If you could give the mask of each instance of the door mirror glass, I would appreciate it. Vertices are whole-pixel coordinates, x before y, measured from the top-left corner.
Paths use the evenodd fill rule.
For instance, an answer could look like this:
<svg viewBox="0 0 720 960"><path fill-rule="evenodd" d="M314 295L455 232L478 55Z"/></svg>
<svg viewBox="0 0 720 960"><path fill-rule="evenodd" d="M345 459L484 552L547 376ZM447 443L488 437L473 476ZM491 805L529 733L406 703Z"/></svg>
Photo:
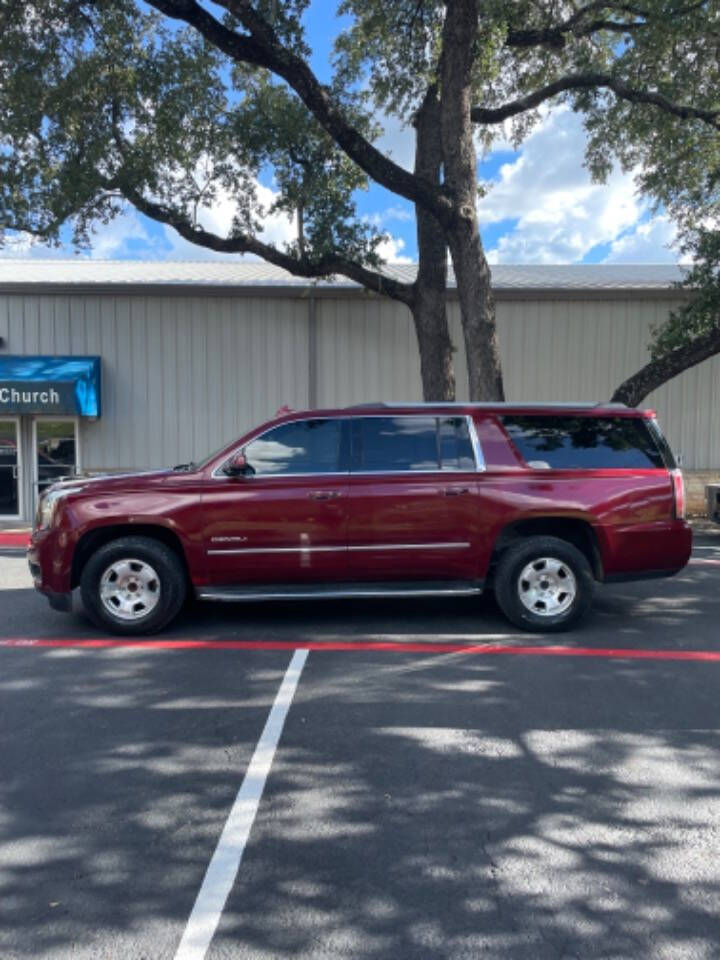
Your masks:
<svg viewBox="0 0 720 960"><path fill-rule="evenodd" d="M244 451L240 451L233 455L223 468L223 472L230 477L234 477L249 476L255 472L248 462Z"/></svg>

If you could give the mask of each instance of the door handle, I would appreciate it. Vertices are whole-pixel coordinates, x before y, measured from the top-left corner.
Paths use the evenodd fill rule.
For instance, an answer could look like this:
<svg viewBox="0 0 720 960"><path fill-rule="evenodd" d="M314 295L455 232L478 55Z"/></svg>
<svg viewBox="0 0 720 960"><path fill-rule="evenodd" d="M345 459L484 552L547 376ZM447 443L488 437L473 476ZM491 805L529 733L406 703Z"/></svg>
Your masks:
<svg viewBox="0 0 720 960"><path fill-rule="evenodd" d="M444 489L444 494L447 496L456 496L465 494L469 494L471 491L469 487L449 487Z"/></svg>
<svg viewBox="0 0 720 960"><path fill-rule="evenodd" d="M327 500L336 498L340 497L340 491L312 491L307 495L311 498L315 500Z"/></svg>

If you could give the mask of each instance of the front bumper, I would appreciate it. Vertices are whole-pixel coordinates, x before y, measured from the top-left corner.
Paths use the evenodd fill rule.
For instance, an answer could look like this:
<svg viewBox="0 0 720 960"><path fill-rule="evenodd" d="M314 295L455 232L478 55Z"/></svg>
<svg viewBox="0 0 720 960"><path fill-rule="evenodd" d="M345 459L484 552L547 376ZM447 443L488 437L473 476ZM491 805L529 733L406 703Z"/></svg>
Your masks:
<svg viewBox="0 0 720 960"><path fill-rule="evenodd" d="M67 535L61 531L51 529L43 531L33 531L27 554L28 564L35 588L46 597L53 609L69 611L71 603L72 550L68 548Z"/></svg>

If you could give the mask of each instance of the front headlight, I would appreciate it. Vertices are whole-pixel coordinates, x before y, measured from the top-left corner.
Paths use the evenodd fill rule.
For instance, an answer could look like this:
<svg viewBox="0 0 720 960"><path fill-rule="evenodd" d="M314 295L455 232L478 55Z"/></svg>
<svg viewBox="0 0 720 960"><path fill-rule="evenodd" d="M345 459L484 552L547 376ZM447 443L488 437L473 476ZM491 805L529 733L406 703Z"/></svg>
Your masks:
<svg viewBox="0 0 720 960"><path fill-rule="evenodd" d="M69 495L82 491L83 486L73 486L71 487L61 487L57 489L52 489L47 493L42 496L39 502L36 517L36 529L41 530L47 529L51 526L55 513L59 501Z"/></svg>

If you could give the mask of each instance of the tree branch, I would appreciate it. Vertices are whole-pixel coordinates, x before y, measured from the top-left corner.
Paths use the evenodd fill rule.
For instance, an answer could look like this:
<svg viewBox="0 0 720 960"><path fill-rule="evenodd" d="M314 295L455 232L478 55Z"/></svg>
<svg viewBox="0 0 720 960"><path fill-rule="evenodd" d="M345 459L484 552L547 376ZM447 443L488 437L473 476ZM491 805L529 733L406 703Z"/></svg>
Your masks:
<svg viewBox="0 0 720 960"><path fill-rule="evenodd" d="M229 237L222 237L192 223L180 213L147 198L139 191L117 177L106 183L106 188L119 190L123 197L142 213L154 220L172 227L183 238L196 245L222 253L253 254L297 276L313 279L339 274L352 280L369 290L389 297L410 306L412 302L414 289L412 285L403 283L356 262L337 255L326 256L317 261L304 257L295 257L251 236L240 234Z"/></svg>
<svg viewBox="0 0 720 960"><path fill-rule="evenodd" d="M720 325L708 332L697 337L689 343L676 348L663 356L652 360L625 381L616 389L611 398L613 402L623 402L630 406L636 406L643 401L648 394L677 375L720 352Z"/></svg>
<svg viewBox="0 0 720 960"><path fill-rule="evenodd" d="M323 128L350 158L377 183L431 211L444 224L450 224L454 217L452 204L442 188L423 180L396 164L375 147L350 123L333 103L326 87L321 84L304 59L282 44L270 26L257 12L247 0L224 0L223 5L248 29L248 34L239 34L225 27L194 0L148 0L149 4L169 17L183 21L194 28L214 46L235 61L264 67L285 81L294 91Z"/></svg>
<svg viewBox="0 0 720 960"><path fill-rule="evenodd" d="M587 37L602 31L621 33L628 33L647 27L653 12L633 4L596 1L582 7L566 20L558 24L545 27L530 28L509 31L505 42L508 47L521 47L546 46L562 49L565 45L567 36L571 35L576 38ZM704 6L708 0L697 0L695 2L663 14L663 20L673 20L691 13ZM613 20L602 16L583 24L583 21L588 15L600 11L624 13L639 18L631 21Z"/></svg>
<svg viewBox="0 0 720 960"><path fill-rule="evenodd" d="M683 104L674 103L660 93L632 88L608 74L581 74L567 76L545 86L525 96L495 108L474 107L471 112L473 122L489 124L500 123L512 117L532 109L561 93L573 90L604 88L611 90L618 98L629 102L649 104L656 106L665 112L684 119L697 119L720 130L720 110L706 110Z"/></svg>

